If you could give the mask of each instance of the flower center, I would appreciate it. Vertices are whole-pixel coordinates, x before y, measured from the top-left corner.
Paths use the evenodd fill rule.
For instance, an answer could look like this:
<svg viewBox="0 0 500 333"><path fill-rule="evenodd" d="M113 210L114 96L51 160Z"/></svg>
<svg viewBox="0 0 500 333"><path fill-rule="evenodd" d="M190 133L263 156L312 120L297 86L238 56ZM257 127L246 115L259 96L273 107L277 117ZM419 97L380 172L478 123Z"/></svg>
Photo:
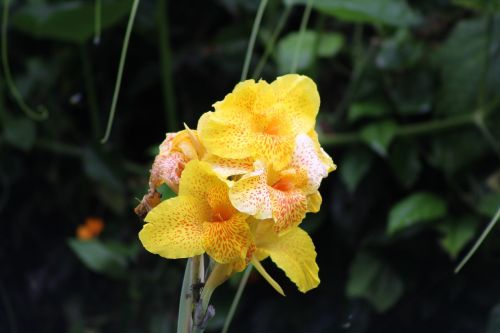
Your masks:
<svg viewBox="0 0 500 333"><path fill-rule="evenodd" d="M267 125L264 129L263 131L265 134L272 135L279 135L280 131L281 124L279 119L275 118L270 121L269 121Z"/></svg>
<svg viewBox="0 0 500 333"><path fill-rule="evenodd" d="M290 178L289 177L285 177L280 179L275 183L271 186L275 189L283 192L287 192L293 189L294 188L294 184Z"/></svg>
<svg viewBox="0 0 500 333"><path fill-rule="evenodd" d="M223 222L229 220L232 216L232 211L228 207L221 206L214 208L212 211L212 217L211 221L214 222Z"/></svg>

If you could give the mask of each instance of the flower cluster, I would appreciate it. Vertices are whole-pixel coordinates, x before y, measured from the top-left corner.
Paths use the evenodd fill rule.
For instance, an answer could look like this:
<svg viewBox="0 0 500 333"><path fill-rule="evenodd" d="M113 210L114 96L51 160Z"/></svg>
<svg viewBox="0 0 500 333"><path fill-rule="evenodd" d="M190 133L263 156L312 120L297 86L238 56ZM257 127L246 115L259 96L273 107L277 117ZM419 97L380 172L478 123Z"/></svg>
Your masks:
<svg viewBox="0 0 500 333"><path fill-rule="evenodd" d="M264 270L260 262L269 256L304 293L320 284L314 244L308 234L299 227L307 212L318 212L321 204L321 198L318 189L323 178L336 168L332 160L321 148L314 128L320 100L315 83L306 76L292 74L279 77L273 82L248 80L238 84L223 100L214 104L214 111L201 115L196 131L188 129L167 135L154 162L151 172L149 191L135 211L140 215L145 215L145 225L138 236L147 250L166 258L187 258L206 253L229 274L242 270L251 262L268 281L282 294L281 288ZM157 188L165 183L179 195L161 203Z"/></svg>

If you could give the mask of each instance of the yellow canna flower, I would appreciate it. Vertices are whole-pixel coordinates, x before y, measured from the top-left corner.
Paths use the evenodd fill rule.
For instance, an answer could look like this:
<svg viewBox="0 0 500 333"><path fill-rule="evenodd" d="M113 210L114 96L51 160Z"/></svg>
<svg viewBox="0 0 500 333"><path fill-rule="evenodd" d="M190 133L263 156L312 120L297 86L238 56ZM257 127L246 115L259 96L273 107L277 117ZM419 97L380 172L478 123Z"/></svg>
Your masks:
<svg viewBox="0 0 500 333"><path fill-rule="evenodd" d="M260 161L254 163L255 171L244 175L231 187L229 196L233 205L240 211L252 216L257 219L264 219L273 218L275 222L275 232L283 232L298 225L303 219L307 212L318 212L321 202L321 197L318 191L321 182L335 167L330 157L314 142L315 138L305 134L299 134L296 138L295 148L293 153L291 162L288 168L278 171Z"/></svg>
<svg viewBox="0 0 500 333"><path fill-rule="evenodd" d="M270 84L263 80L257 82L250 80L239 83L232 92L221 101L214 104L215 112L206 112L200 119L198 125L198 133L208 152L226 159L240 159L251 158L255 160L261 160L279 170L287 166L291 160L294 149L296 136L301 133L307 133L313 129L320 102L319 96L315 83L308 77L295 74L289 74L278 78Z"/></svg>
<svg viewBox="0 0 500 333"><path fill-rule="evenodd" d="M180 179L179 196L164 201L149 212L145 219L146 223L139 234L139 238L147 250L169 259L192 257L207 252L216 262L223 263L233 262L246 256L251 238L246 214L239 212L231 205L228 195L229 188L227 182L220 179L206 162L194 160L187 163Z"/></svg>

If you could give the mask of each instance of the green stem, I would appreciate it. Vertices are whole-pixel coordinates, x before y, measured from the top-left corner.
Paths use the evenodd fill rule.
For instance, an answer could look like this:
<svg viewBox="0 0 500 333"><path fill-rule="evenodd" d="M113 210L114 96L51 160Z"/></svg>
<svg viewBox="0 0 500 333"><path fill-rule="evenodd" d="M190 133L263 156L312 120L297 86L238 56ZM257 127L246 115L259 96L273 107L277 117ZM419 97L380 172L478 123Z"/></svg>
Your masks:
<svg viewBox="0 0 500 333"><path fill-rule="evenodd" d="M480 236L472 248L462 260L459 264L455 269L455 274L457 274L464 266L470 259L474 254L495 225L500 218L500 206L499 206L494 216Z"/></svg>
<svg viewBox="0 0 500 333"><path fill-rule="evenodd" d="M1 38L1 45L2 49L1 53L3 70L4 72L5 80L13 97L17 103L20 109L30 118L37 121L44 120L48 117L48 113L47 109L43 106L39 106L36 111L33 110L25 103L21 94L15 85L12 76L10 69L8 58L8 54L7 31L8 24L9 6L9 0L4 0L3 12L3 16Z"/></svg>
<svg viewBox="0 0 500 333"><path fill-rule="evenodd" d="M269 0L261 0L258 9L254 22L249 42L247 49L240 81L244 81L247 78L251 59L256 39L261 22L264 11Z"/></svg>
<svg viewBox="0 0 500 333"><path fill-rule="evenodd" d="M128 23L121 52L116 82L110 111L107 125L105 133L103 138L101 139L101 143L105 143L108 141L112 126L114 118L117 102L121 84L123 71L127 53L130 37L138 7L140 0L134 0L131 11Z"/></svg>
<svg viewBox="0 0 500 333"><path fill-rule="evenodd" d="M312 5L314 0L308 0L307 4L302 17L299 33L299 36L297 42L293 59L290 70L290 73L295 73L297 69L299 58L300 53L300 49L305 32L310 15L312 9Z"/></svg>
<svg viewBox="0 0 500 333"><path fill-rule="evenodd" d="M161 72L163 91L162 95L163 97L163 101L168 130L172 132L177 130L179 121L177 116L173 82L172 59L170 43L170 36L167 0L158 0L157 3L157 17L156 15L158 34L158 42L161 68Z"/></svg>
<svg viewBox="0 0 500 333"><path fill-rule="evenodd" d="M97 45L100 43L101 35L101 15L102 17L101 10L102 6L101 4L101 0L95 0L94 24L94 44Z"/></svg>
<svg viewBox="0 0 500 333"><path fill-rule="evenodd" d="M408 137L421 135L453 129L470 124L474 123L474 118L472 114L465 114L440 120L436 120L414 124L401 126L396 130L395 137ZM348 132L350 133L329 134L321 136L320 140L323 146L338 146L361 143L362 139L358 132Z"/></svg>
<svg viewBox="0 0 500 333"><path fill-rule="evenodd" d="M253 265L249 264L244 273L239 283L239 285L236 293L232 303L229 310L227 317L226 317L222 331L222 333L227 333L232 320L241 298L243 292L246 286L249 277L252 271Z"/></svg>
<svg viewBox="0 0 500 333"><path fill-rule="evenodd" d="M92 71L92 69L88 52L84 45L80 45L80 54L83 66L82 68L85 84L87 95L87 100L90 111L91 124L94 137L98 137L101 130L101 125L100 123L98 106Z"/></svg>
<svg viewBox="0 0 500 333"><path fill-rule="evenodd" d="M292 9L292 5L287 5L281 15L279 21L266 45L265 51L252 75L253 79L258 79L269 57L272 53L277 39L281 33L287 21Z"/></svg>
<svg viewBox="0 0 500 333"><path fill-rule="evenodd" d="M199 255L192 258L191 279L190 283L191 289L191 296L193 300L191 311L192 324L191 329L192 333L203 332L203 328L200 327L203 322L205 313L203 310L199 319L197 314L197 307L199 306L201 294L200 290L201 286L204 282L204 259L203 255Z"/></svg>
<svg viewBox="0 0 500 333"><path fill-rule="evenodd" d="M186 263L185 273L184 274L180 297L179 302L179 306L177 328L177 333L189 333L191 325L191 311L193 303L192 297L190 292L192 271L192 258L189 258Z"/></svg>

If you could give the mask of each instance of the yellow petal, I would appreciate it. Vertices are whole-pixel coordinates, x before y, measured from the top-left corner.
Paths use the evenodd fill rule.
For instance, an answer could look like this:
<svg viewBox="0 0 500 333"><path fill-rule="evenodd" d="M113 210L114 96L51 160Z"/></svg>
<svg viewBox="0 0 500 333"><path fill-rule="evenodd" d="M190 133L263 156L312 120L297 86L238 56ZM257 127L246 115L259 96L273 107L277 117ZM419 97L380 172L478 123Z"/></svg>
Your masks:
<svg viewBox="0 0 500 333"><path fill-rule="evenodd" d="M232 92L225 97L223 101L218 102L213 105L218 114L223 117L230 119L237 117L256 116L266 116L272 111L276 101L276 97L274 91L269 84L264 80L260 80L256 82L253 80L246 80L236 85Z"/></svg>
<svg viewBox="0 0 500 333"><path fill-rule="evenodd" d="M308 234L300 228L294 228L285 234L279 237L278 241L265 243L260 246L261 249L269 254L273 262L286 273L286 274L297 286L300 291L304 293L318 286L320 281L318 275L319 269L316 263L316 253L314 245Z"/></svg>
<svg viewBox="0 0 500 333"><path fill-rule="evenodd" d="M279 293L283 296L285 296L284 292L280 285L271 277L257 259L252 259L252 263L260 274L264 277L267 282Z"/></svg>
<svg viewBox="0 0 500 333"><path fill-rule="evenodd" d="M180 181L179 194L181 196L191 196L208 203L211 209L222 210L226 210L227 215L230 215L234 209L231 207L228 195L228 191L229 189L227 183L223 180L214 172L209 164L201 161L194 160L186 164Z"/></svg>
<svg viewBox="0 0 500 333"><path fill-rule="evenodd" d="M201 201L191 197L180 196L162 202L149 212L145 219L146 223L143 227L139 234L139 238L146 249L150 252L158 254L163 257L171 259L192 257L203 253L203 230L202 225L209 215L208 207Z"/></svg>
<svg viewBox="0 0 500 333"><path fill-rule="evenodd" d="M271 85L275 92L276 97L278 101L276 107L280 112L293 120L292 125L294 133L305 133L314 128L314 126L320 103L320 99L316 85L311 79L306 76L294 74L289 74L277 78Z"/></svg>
<svg viewBox="0 0 500 333"><path fill-rule="evenodd" d="M322 200L322 198L319 192L317 190L316 192L312 194L307 196L307 211L310 212L315 213L319 212L321 206Z"/></svg>
<svg viewBox="0 0 500 333"><path fill-rule="evenodd" d="M271 187L269 191L271 200L273 218L275 221L275 231L279 233L284 232L300 224L304 217L307 211L307 199L303 192L299 190L283 191L277 190Z"/></svg>
<svg viewBox="0 0 500 333"><path fill-rule="evenodd" d="M270 135L266 133L257 132L253 134L253 143L251 147L252 151L252 155L254 158L263 160L272 165L275 169L280 170L286 167L291 161L294 148L294 136L290 134L274 135Z"/></svg>
<svg viewBox="0 0 500 333"><path fill-rule="evenodd" d="M246 220L248 216L240 213L234 213L230 219L219 222L207 222L203 223L203 245L206 251L213 259L219 263L229 263L246 257L247 250L250 244L250 231Z"/></svg>
<svg viewBox="0 0 500 333"><path fill-rule="evenodd" d="M244 115L238 114L236 111L229 123L226 118L220 117L219 113L209 112L205 112L200 118L198 124L198 132L200 137L208 152L225 158L240 159L251 157L252 153L252 147L253 143L250 125L253 122Z"/></svg>
<svg viewBox="0 0 500 333"><path fill-rule="evenodd" d="M245 213L259 219L263 219L270 218L272 215L271 201L269 193L269 187L267 184L267 174L264 167L260 162L256 162L256 171L245 175L240 180L236 181L229 191L229 195L231 202L235 208L241 212Z"/></svg>

